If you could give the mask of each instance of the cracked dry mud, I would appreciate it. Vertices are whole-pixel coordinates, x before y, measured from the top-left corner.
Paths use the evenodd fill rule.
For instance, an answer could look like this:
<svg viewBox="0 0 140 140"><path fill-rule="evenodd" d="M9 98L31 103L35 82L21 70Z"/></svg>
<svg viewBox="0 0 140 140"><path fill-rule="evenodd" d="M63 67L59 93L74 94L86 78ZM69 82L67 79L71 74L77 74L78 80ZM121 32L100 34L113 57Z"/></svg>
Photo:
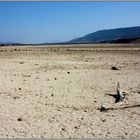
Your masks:
<svg viewBox="0 0 140 140"><path fill-rule="evenodd" d="M131 106L136 104L140 104L140 49L132 46L127 48L122 46L123 47L95 48L87 48L81 47L75 49L73 48L63 48L27 47L15 48L11 47L0 48L0 137L4 138L8 137L9 138L15 137L16 138L140 138L140 107L130 107L122 109L120 107ZM115 94L118 81L120 85L127 93L127 97L121 105L119 103L115 104L115 100L111 96L107 96L107 94ZM105 112L101 112L97 109L103 104L107 107L113 107L118 109ZM112 70L111 67L117 67L118 70Z"/></svg>

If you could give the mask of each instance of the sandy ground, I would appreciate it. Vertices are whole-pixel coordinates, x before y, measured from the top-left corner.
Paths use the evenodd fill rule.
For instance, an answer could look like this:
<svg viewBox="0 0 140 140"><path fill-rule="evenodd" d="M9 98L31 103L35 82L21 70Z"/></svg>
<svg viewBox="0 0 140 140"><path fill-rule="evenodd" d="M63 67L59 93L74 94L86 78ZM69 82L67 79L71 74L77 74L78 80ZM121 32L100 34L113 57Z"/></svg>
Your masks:
<svg viewBox="0 0 140 140"><path fill-rule="evenodd" d="M51 49L53 48L37 47L33 48L27 47L17 48L10 47L0 48L0 137L33 138L111 138L140 138L140 57L140 47L132 47L128 47L102 48L98 49L92 48L59 48ZM127 92L125 100L121 103L115 103L115 99L107 94L116 94L116 89L118 81L122 89ZM105 112L101 112L97 109L104 105L108 108L116 108ZM118 70L111 70L112 65L118 68Z"/></svg>

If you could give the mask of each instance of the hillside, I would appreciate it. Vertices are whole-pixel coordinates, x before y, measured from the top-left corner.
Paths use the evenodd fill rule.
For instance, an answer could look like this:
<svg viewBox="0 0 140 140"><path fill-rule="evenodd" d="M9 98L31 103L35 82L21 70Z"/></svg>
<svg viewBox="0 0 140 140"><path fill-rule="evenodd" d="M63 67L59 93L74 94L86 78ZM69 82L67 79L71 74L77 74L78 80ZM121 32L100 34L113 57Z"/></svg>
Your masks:
<svg viewBox="0 0 140 140"><path fill-rule="evenodd" d="M129 39L131 40L132 38L132 40L135 39L140 38L140 26L136 26L138 27L134 27L120 28L114 29L102 30L91 33L79 38L74 39L68 42L69 43L97 43L106 42L110 42L114 41L112 42L116 43L115 40L117 40L121 41L121 39L123 39L122 41Z"/></svg>

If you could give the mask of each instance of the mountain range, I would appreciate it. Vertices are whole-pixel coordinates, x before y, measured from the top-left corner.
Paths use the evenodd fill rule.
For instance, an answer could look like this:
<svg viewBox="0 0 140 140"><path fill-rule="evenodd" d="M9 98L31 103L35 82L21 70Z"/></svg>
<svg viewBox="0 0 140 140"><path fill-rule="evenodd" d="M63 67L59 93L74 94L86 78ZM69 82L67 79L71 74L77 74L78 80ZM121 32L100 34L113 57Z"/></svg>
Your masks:
<svg viewBox="0 0 140 140"><path fill-rule="evenodd" d="M56 45L60 44L58 45L65 44L83 44L106 43L129 43L140 44L140 26L135 26L137 27L132 27L120 28L112 29L100 30L86 35L82 37L78 38L65 42L49 43L32 44L22 43L0 43L0 46L8 46L8 45L12 46L16 45L20 46L25 45Z"/></svg>
<svg viewBox="0 0 140 140"><path fill-rule="evenodd" d="M121 28L113 29L101 30L91 33L79 38L77 38L67 42L68 43L81 43L79 44L86 43L128 43L135 40L140 39L140 26L136 26L138 27L131 27Z"/></svg>

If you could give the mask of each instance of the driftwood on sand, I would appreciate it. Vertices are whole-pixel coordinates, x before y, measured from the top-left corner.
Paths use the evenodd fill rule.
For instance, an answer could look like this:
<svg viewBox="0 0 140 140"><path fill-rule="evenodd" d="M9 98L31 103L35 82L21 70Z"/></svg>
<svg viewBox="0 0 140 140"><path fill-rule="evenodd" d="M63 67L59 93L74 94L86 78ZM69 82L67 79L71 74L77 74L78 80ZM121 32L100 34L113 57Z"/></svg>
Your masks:
<svg viewBox="0 0 140 140"><path fill-rule="evenodd" d="M101 108L96 109L101 111L99 112L105 112L113 110L120 110L130 108L140 107L140 104L137 104L133 105L127 105L122 107L114 108L116 107L112 108L114 107L108 108L104 106L101 106Z"/></svg>
<svg viewBox="0 0 140 140"><path fill-rule="evenodd" d="M117 87L117 94L106 94L115 98L115 103L117 103L124 100L126 95L126 92L122 91L120 88L120 84L118 82Z"/></svg>
<svg viewBox="0 0 140 140"><path fill-rule="evenodd" d="M122 102L123 102L126 96L126 92L125 92L120 89L120 85L118 82L117 87L117 94L106 94L115 98L115 103L117 103L121 101ZM106 112L110 110L120 110L129 108L140 107L140 104L128 105L128 104L122 107L110 107L108 108L104 106L106 105L101 105L101 107L97 109L100 110L102 112Z"/></svg>

